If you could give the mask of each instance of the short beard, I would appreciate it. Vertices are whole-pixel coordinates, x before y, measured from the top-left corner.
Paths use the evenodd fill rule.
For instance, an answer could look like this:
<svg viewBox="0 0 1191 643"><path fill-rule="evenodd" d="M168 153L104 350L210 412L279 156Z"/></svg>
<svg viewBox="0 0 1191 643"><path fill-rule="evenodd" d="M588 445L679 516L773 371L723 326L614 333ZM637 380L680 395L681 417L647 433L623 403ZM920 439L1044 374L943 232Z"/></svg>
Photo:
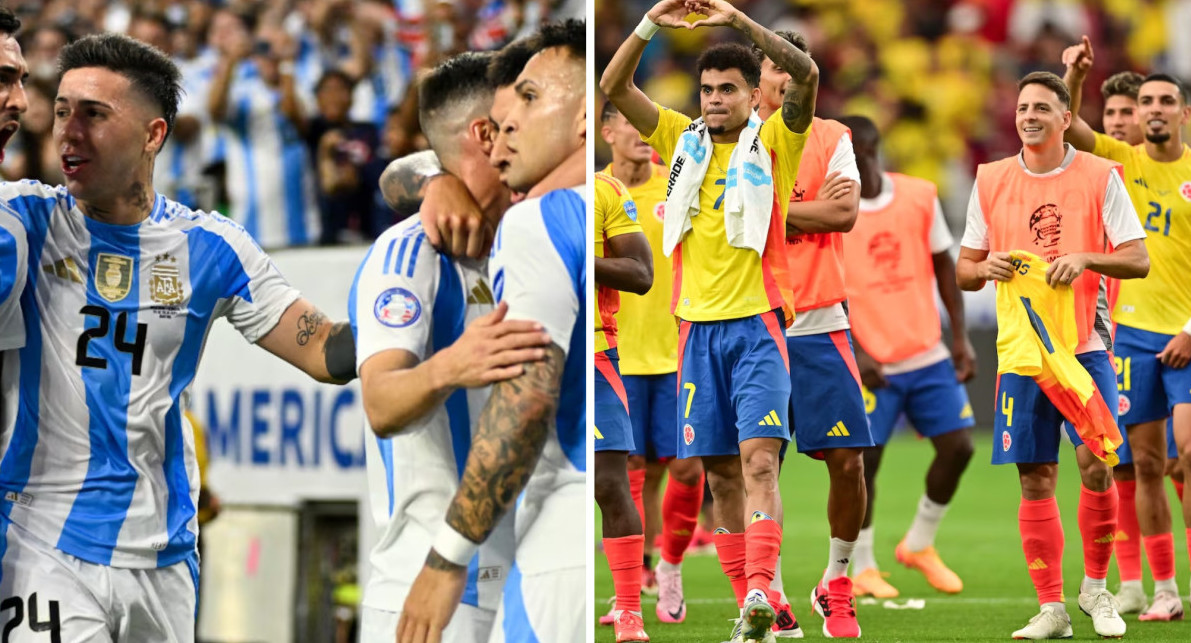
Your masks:
<svg viewBox="0 0 1191 643"><path fill-rule="evenodd" d="M1171 140L1172 137L1170 133L1150 134L1146 132L1145 137L1146 141L1155 144L1163 144Z"/></svg>
<svg viewBox="0 0 1191 643"><path fill-rule="evenodd" d="M712 135L721 135L726 132L726 128L723 126L708 126L707 129L708 133Z"/></svg>

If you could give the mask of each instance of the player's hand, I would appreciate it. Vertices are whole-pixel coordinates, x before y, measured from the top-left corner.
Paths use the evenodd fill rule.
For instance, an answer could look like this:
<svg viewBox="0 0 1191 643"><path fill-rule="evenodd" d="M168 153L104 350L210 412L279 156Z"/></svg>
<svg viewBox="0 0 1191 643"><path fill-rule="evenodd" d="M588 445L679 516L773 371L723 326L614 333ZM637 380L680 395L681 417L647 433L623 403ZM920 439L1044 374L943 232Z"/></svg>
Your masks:
<svg viewBox="0 0 1191 643"><path fill-rule="evenodd" d="M966 337L955 339L952 348L952 359L956 374L957 381L964 384L976 376L976 360L974 348Z"/></svg>
<svg viewBox="0 0 1191 643"><path fill-rule="evenodd" d="M522 320L503 320L509 308L507 302L500 302L492 312L475 320L451 346L438 354L438 364L443 370L443 381L455 388L474 388L519 376L524 372L524 363L542 360L551 339L537 322Z"/></svg>
<svg viewBox="0 0 1191 643"><path fill-rule="evenodd" d="M1007 252L993 252L984 260L977 264L978 277L985 281L992 280L1005 282L1011 280L1015 270L1011 262L1011 255Z"/></svg>
<svg viewBox="0 0 1191 643"><path fill-rule="evenodd" d="M649 10L647 17L653 22L661 27L672 28L692 29L693 25L684 19L690 12L686 7L685 0L662 0Z"/></svg>
<svg viewBox="0 0 1191 643"><path fill-rule="evenodd" d="M1063 52L1061 60L1063 64L1069 68L1074 67L1075 71L1084 76L1092 67L1094 60L1093 50L1088 36L1084 35L1080 44L1067 47Z"/></svg>
<svg viewBox="0 0 1191 643"><path fill-rule="evenodd" d="M444 629L457 609L466 585L467 567L448 570L435 568L425 565L412 584L403 607L396 634L396 643L440 643Z"/></svg>
<svg viewBox="0 0 1191 643"><path fill-rule="evenodd" d="M738 10L733 6L723 0L686 0L686 7L689 12L708 17L700 19L693 23L692 28L731 25L734 17Z"/></svg>
<svg viewBox="0 0 1191 643"><path fill-rule="evenodd" d="M452 256L464 256L479 259L487 255L493 236L492 228L484 219L481 209L460 179L448 173L431 178L425 189L425 194L419 216L431 244Z"/></svg>
<svg viewBox="0 0 1191 643"><path fill-rule="evenodd" d="M854 187L854 181L848 177L842 175L838 170L827 175L823 184L817 193L816 200L834 200L842 198L848 195Z"/></svg>
<svg viewBox="0 0 1191 643"><path fill-rule="evenodd" d="M1191 363L1191 336L1184 332L1179 332L1170 340L1162 351L1157 356L1161 363L1176 369L1180 369L1185 367Z"/></svg>
<svg viewBox="0 0 1191 643"><path fill-rule="evenodd" d="M1061 257L1051 263L1045 275L1047 284L1053 287L1060 285L1070 285L1084 272L1088 264L1087 256L1083 253L1072 253Z"/></svg>
<svg viewBox="0 0 1191 643"><path fill-rule="evenodd" d="M888 382L884 377L881 371L881 365L873 358L863 351L856 351L856 360L861 379L862 384L870 390L876 390L888 386Z"/></svg>

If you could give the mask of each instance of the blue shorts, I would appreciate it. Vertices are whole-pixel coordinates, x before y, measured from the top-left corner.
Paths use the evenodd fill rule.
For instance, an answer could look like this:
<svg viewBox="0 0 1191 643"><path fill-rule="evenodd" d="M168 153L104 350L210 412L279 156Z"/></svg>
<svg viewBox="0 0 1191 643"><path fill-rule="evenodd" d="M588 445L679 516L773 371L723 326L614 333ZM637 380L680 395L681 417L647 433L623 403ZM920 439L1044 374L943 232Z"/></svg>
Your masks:
<svg viewBox="0 0 1191 643"><path fill-rule="evenodd" d="M1166 423L1167 459L1178 459L1178 449L1175 441L1173 429L1173 418L1169 418ZM1117 465L1128 465L1133 463L1132 453L1127 436L1116 452L1121 461ZM1122 435L1126 435L1127 428L1122 427Z"/></svg>
<svg viewBox="0 0 1191 643"><path fill-rule="evenodd" d="M1032 378L1010 373L998 374L995 410L993 464L1021 463L1057 463L1061 429L1065 430L1074 446L1083 445L1082 440ZM1091 376L1094 384L1110 410L1116 410L1118 402L1113 364L1106 351L1095 351L1076 355L1078 361Z"/></svg>
<svg viewBox="0 0 1191 643"><path fill-rule="evenodd" d="M827 333L786 338L790 361L791 385L790 414L797 450L815 457L826 449L872 447L874 443L865 412L865 405L849 332L841 330Z"/></svg>
<svg viewBox="0 0 1191 643"><path fill-rule="evenodd" d="M626 375L622 377L627 396L630 420L632 425L634 448L631 455L640 455L651 461L674 457L677 452L679 436L675 423L675 413L677 406L677 373L655 375Z"/></svg>
<svg viewBox="0 0 1191 643"><path fill-rule="evenodd" d="M783 323L775 311L740 319L711 322L680 322L677 402L679 437L677 457L739 455L739 443L749 439L763 437L789 440L788 408L790 393L789 363L782 335Z"/></svg>
<svg viewBox="0 0 1191 643"><path fill-rule="evenodd" d="M594 398L595 451L632 451L634 447L632 426L631 426L625 388L618 371L618 352L614 349L595 353Z"/></svg>
<svg viewBox="0 0 1191 643"><path fill-rule="evenodd" d="M1119 391L1119 415L1122 428L1169 417L1174 404L1191 403L1191 366L1175 369L1162 364L1156 357L1166 346L1173 336L1122 326L1117 327L1114 349Z"/></svg>
<svg viewBox="0 0 1191 643"><path fill-rule="evenodd" d="M888 386L872 391L865 390L866 408L874 441L881 446L887 443L898 419L903 412L917 432L927 438L974 426L975 420L965 387L957 379L951 359L943 359L933 364L913 371L887 376Z"/></svg>

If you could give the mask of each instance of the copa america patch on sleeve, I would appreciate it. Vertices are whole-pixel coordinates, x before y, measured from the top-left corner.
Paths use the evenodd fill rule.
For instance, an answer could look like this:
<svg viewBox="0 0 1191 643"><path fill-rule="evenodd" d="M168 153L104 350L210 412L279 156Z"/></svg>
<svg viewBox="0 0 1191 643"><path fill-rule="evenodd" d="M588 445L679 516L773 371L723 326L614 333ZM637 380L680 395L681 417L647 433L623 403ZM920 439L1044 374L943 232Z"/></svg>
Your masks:
<svg viewBox="0 0 1191 643"><path fill-rule="evenodd" d="M378 296L374 304L374 315L379 322L391 328L404 328L414 323L420 318L422 306L418 298L409 290L399 287L394 287L386 290Z"/></svg>

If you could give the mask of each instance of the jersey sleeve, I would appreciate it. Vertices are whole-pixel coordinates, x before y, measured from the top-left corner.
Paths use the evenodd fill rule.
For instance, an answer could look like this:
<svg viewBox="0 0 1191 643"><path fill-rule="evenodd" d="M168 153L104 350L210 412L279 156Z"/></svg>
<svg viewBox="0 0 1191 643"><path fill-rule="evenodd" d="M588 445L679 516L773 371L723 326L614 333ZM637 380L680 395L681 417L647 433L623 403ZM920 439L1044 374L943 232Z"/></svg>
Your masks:
<svg viewBox="0 0 1191 643"><path fill-rule="evenodd" d="M1092 153L1096 156L1109 159L1123 164L1129 161L1134 152L1133 147L1108 135L1094 131L1095 143Z"/></svg>
<svg viewBox="0 0 1191 643"><path fill-rule="evenodd" d="M949 251L954 243L954 239L948 227L941 204L937 196L934 200L934 210L929 235L929 244L931 253L936 254Z"/></svg>
<svg viewBox="0 0 1191 643"><path fill-rule="evenodd" d="M596 210L603 213L602 224L596 231L598 235L609 239L625 234L643 231L637 220L637 208L627 188L616 178L596 174ZM597 224L601 223L598 219Z"/></svg>
<svg viewBox="0 0 1191 643"><path fill-rule="evenodd" d="M1102 214L1106 233L1112 246L1116 247L1126 242L1137 239L1143 239L1147 236L1121 177L1116 170L1110 172L1110 177L1107 183Z"/></svg>
<svg viewBox="0 0 1191 643"><path fill-rule="evenodd" d="M841 175L859 183L860 178L850 134L846 132L841 135L828 164L827 173L839 172Z"/></svg>
<svg viewBox="0 0 1191 643"><path fill-rule="evenodd" d="M759 136L766 148L772 152L774 160L773 169L773 177L775 193L782 202L788 202L796 181L802 156L811 128L802 133L793 132L786 125L782 116L782 108L778 110L768 118L762 127ZM786 212L784 208L778 208L781 212L782 220L784 224Z"/></svg>
<svg viewBox="0 0 1191 643"><path fill-rule="evenodd" d="M585 206L581 197L570 190L559 190L547 194L540 200L518 204L508 211L501 222L489 265L489 270L497 300L507 302L509 308L506 319L532 320L541 323L553 342L567 353L579 314L580 298L586 290L585 254L587 229Z"/></svg>
<svg viewBox="0 0 1191 643"><path fill-rule="evenodd" d="M988 235L987 223L984 217L978 193L977 185L973 184L972 190L967 210L965 231L961 241L961 246L977 250L989 250L990 246Z"/></svg>
<svg viewBox="0 0 1191 643"><path fill-rule="evenodd" d="M659 111L659 119L658 124L653 133L647 137L642 136L642 140L651 146L659 155L667 167L671 164L678 139L687 126L693 121L683 114L655 103Z"/></svg>
<svg viewBox="0 0 1191 643"><path fill-rule="evenodd" d="M23 224L12 211L6 208L0 208L0 351L21 348L25 343L25 328L20 305L20 298L26 281L28 253Z"/></svg>
<svg viewBox="0 0 1191 643"><path fill-rule="evenodd" d="M349 295L349 315L356 343L356 361L357 369L373 355L387 350L398 349L408 351L420 360L425 360L432 327L433 298L437 288L441 268L439 256L420 230L407 229L403 235L383 235L371 249L358 270Z"/></svg>
<svg viewBox="0 0 1191 643"><path fill-rule="evenodd" d="M217 224L225 226L220 235L229 244L238 259L242 273L233 277L225 293L226 307L222 312L248 342L255 343L274 328L287 308L300 297L299 291L290 285L266 253L262 250L245 230L236 224L228 221Z"/></svg>

